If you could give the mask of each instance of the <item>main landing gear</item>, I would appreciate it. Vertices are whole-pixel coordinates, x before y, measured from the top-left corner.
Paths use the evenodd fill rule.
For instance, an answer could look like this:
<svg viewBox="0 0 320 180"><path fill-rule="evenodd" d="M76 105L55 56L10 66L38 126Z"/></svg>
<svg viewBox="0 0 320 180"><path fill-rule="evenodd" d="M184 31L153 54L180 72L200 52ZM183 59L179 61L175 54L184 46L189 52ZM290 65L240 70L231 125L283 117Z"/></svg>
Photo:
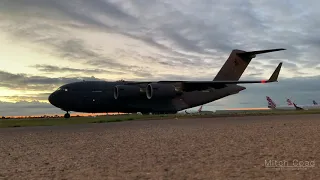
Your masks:
<svg viewBox="0 0 320 180"><path fill-rule="evenodd" d="M67 111L65 115L64 114L64 118L70 118L70 115L68 111Z"/></svg>

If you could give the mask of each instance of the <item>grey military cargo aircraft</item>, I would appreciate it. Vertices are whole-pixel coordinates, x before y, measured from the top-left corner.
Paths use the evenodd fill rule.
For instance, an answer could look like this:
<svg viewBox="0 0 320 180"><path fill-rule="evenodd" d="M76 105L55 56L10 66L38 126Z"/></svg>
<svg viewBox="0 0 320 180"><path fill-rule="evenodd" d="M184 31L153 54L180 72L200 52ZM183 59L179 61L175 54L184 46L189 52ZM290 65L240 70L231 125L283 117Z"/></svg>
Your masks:
<svg viewBox="0 0 320 180"><path fill-rule="evenodd" d="M100 113L114 112L133 113L141 112L143 114L147 114L151 113L156 114L174 114L179 111L205 104L240 92L246 88L237 84L267 83L276 82L282 65L281 61L269 79L260 81L255 80L251 81L239 81L241 76L251 61L256 55L271 52L284 50L286 49L274 49L254 51L247 52L242 50L234 49L231 53L227 60L212 81L158 81L154 82L150 81L109 81L83 81L66 84L60 87L50 95L48 99L50 103L61 110L66 111L65 118L70 118L69 112Z"/></svg>

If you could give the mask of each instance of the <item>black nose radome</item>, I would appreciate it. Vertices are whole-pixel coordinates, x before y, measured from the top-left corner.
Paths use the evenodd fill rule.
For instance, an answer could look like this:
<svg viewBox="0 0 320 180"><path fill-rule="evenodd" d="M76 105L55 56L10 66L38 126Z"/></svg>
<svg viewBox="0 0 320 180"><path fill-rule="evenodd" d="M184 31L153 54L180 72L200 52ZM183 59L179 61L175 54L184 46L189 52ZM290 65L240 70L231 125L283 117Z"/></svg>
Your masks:
<svg viewBox="0 0 320 180"><path fill-rule="evenodd" d="M55 101L56 97L55 99L56 94L55 96L56 93L54 91L53 93L49 95L48 100L52 105L56 106L57 105Z"/></svg>

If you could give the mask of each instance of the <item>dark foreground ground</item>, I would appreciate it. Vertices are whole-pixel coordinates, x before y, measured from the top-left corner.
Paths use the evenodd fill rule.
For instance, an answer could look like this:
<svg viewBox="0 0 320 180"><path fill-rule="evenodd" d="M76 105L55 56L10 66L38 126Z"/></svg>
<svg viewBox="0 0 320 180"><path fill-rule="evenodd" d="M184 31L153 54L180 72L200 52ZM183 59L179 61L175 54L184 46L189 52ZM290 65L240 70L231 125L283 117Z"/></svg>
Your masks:
<svg viewBox="0 0 320 180"><path fill-rule="evenodd" d="M320 179L320 115L289 115L285 116L243 117L234 117L207 119L199 119L136 121L102 124L79 125L55 127L33 127L0 129L0 179L84 179L96 180L101 179L246 179ZM315 167L297 168L294 160L310 162ZM270 160L283 161L272 165L283 165L287 167L277 168L266 167L265 163Z"/></svg>

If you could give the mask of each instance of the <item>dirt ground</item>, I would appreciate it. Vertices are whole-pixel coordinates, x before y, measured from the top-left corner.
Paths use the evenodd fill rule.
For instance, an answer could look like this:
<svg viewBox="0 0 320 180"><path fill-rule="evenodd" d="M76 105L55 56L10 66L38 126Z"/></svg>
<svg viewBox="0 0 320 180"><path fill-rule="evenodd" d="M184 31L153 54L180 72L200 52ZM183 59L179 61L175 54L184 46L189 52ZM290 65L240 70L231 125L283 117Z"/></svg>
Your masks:
<svg viewBox="0 0 320 180"><path fill-rule="evenodd" d="M77 125L58 127L39 127L0 129L0 179L26 179L30 180L43 179L88 179L92 180L109 179L205 179L320 179L320 115L288 115L284 116L243 117L205 119L136 121L102 124Z"/></svg>

